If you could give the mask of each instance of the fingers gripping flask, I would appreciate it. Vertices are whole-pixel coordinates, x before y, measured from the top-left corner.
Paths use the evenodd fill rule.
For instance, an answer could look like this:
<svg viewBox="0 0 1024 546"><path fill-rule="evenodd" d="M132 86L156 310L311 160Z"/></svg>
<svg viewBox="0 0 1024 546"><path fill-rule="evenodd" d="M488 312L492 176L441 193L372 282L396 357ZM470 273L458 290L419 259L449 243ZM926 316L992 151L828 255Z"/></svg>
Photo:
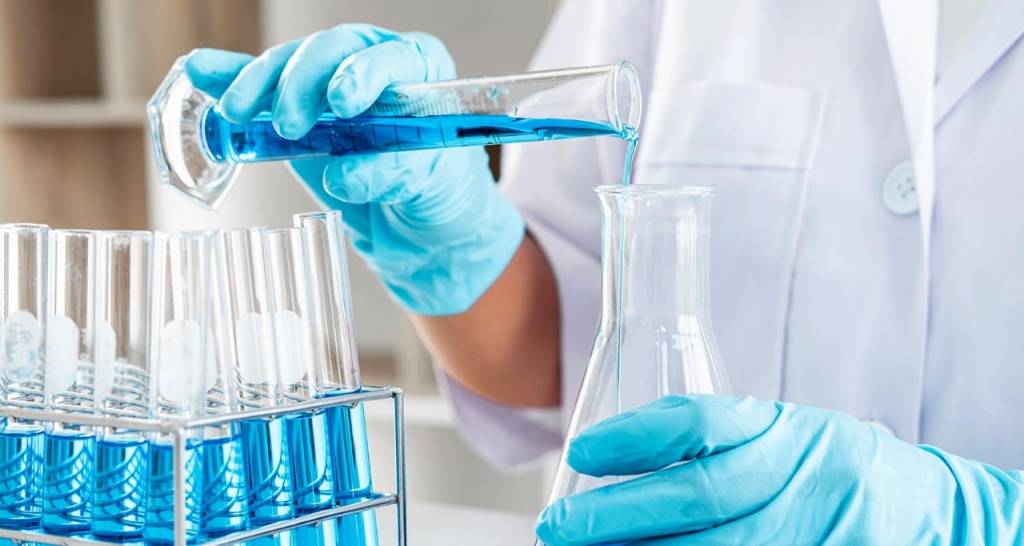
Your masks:
<svg viewBox="0 0 1024 546"><path fill-rule="evenodd" d="M602 213L602 309L597 336L567 432L569 441L592 424L669 394L724 394L729 388L711 327L709 301L709 215L714 187L698 186L633 184L597 187ZM597 478L576 473L567 464L564 450L552 487L551 500L614 482L616 477Z"/></svg>

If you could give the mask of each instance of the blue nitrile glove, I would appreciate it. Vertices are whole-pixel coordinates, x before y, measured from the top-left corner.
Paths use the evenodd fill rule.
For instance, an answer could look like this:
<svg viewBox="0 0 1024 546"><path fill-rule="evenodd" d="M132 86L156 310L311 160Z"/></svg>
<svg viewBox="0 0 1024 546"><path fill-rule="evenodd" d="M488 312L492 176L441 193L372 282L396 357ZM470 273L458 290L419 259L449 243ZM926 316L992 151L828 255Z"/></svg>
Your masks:
<svg viewBox="0 0 1024 546"><path fill-rule="evenodd" d="M454 314L468 309L503 272L524 236L524 223L517 210L498 193L484 149L477 147L302 160L291 162L295 172L326 208L341 210L354 245L398 301L413 312L430 315ZM306 134L326 107L341 117L353 117L365 111L391 82L420 81L454 78L455 64L439 39L420 33L398 33L362 24L343 25L271 48L258 57L233 52L203 49L191 53L184 68L195 87L219 99L218 108L229 121L243 123L261 111L272 110L275 130L285 138L297 139Z"/></svg>
<svg viewBox="0 0 1024 546"><path fill-rule="evenodd" d="M953 456L933 447L910 445L877 428L837 412L776 402L706 396L670 396L593 426L570 443L568 461L578 471L594 476L649 474L558 500L546 509L538 521L537 536L550 546L614 543L673 546L778 544L787 546L828 544L857 545L914 545L1023 544L1024 475Z"/></svg>

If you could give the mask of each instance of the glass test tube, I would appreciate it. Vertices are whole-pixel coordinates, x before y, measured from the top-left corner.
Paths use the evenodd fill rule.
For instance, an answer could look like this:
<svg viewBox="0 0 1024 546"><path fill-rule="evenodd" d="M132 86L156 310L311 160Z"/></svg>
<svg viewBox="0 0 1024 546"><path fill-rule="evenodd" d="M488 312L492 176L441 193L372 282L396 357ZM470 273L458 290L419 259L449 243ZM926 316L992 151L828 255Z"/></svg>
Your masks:
<svg viewBox="0 0 1024 546"><path fill-rule="evenodd" d="M315 313L315 330L319 332L319 343L314 347L320 354L314 361L322 363L315 390L316 397L325 397L357 391L361 387L352 316L344 230L340 211L301 213L293 217L294 225L302 230L306 256L309 264L310 286ZM367 431L363 404L330 408L327 413L327 437L331 440L330 447L336 502L342 504L354 502L372 495L372 481ZM343 540L356 544L374 545L378 542L375 513L370 511L343 517L339 522L339 533Z"/></svg>
<svg viewBox="0 0 1024 546"><path fill-rule="evenodd" d="M98 266L100 270L97 297L100 302L96 324L95 396L98 410L102 415L113 417L151 418L154 414L154 385L149 352L151 283L153 244L152 233L140 231L118 231L100 233ZM98 538L113 540L137 540L143 537L146 519L150 448L148 435L135 430L105 426L100 432L96 455L94 515L91 530Z"/></svg>
<svg viewBox="0 0 1024 546"><path fill-rule="evenodd" d="M47 282L48 226L34 224L0 224L0 373L0 395L4 406L31 409L44 409L44 369L42 362L45 334ZM38 525L42 513L41 490L44 446L42 425L19 419L4 419L0 425L0 526L8 528L24 528Z"/></svg>
<svg viewBox="0 0 1024 546"><path fill-rule="evenodd" d="M270 300L262 228L247 230L226 230L220 234L218 255L221 286L226 294L228 327L234 360L231 373L237 388L239 406L244 409L275 407L282 401L277 374ZM259 526L293 517L292 487L284 417L245 420L239 424L245 464L250 524Z"/></svg>
<svg viewBox="0 0 1024 546"><path fill-rule="evenodd" d="M201 533L204 537L213 538L247 529L249 525L249 512L246 482L246 464L243 454L241 427L237 422L225 425L205 427L202 454L203 483ZM231 306L223 275L224 260L219 259L220 248L215 239L211 278L212 308L210 329L212 346L207 352L214 361L207 364L205 415L224 415L240 411L235 363L233 336L229 310Z"/></svg>
<svg viewBox="0 0 1024 546"><path fill-rule="evenodd" d="M97 232L78 230L52 230L50 240L50 313L48 317L45 358L46 374L45 388L49 409L56 413L95 414L93 391L94 366L97 272ZM95 437L94 427L62 424L54 421L45 436L42 527L48 532L59 534L75 534L90 530L93 504Z"/></svg>
<svg viewBox="0 0 1024 546"><path fill-rule="evenodd" d="M152 374L155 378L155 413L157 417L188 419L197 417L204 412L211 349L209 336L211 307L210 276L212 234L208 232L172 233L155 232L153 240L154 252L152 281L150 354ZM148 543L169 544L174 542L175 466L173 436L159 433L152 441L150 452L145 538ZM201 458L202 431L192 430L186 436L184 455L185 483L185 532L187 540L194 540L200 529L202 482Z"/></svg>
<svg viewBox="0 0 1024 546"><path fill-rule="evenodd" d="M323 368L320 351L316 350L321 338L311 299L309 284L311 278L304 252L301 230L294 228L267 230L264 237L272 298L271 303L272 322L274 329L278 376L285 403L311 400L317 395L318 378ZM334 501L334 486L326 433L326 411L315 410L287 417L286 424L291 464L294 501L298 512L312 512L332 506Z"/></svg>

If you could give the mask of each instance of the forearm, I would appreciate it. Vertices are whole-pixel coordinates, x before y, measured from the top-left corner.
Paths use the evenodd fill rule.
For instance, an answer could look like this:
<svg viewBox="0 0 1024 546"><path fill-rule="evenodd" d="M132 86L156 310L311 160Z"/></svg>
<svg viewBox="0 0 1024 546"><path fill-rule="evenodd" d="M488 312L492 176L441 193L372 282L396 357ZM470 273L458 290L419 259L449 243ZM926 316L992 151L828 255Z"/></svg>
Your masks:
<svg viewBox="0 0 1024 546"><path fill-rule="evenodd" d="M438 365L469 390L496 402L518 406L557 406L560 402L559 330L559 306L554 276L546 256L531 236L526 235L507 268L489 289L463 314L444 316L413 315L413 321Z"/></svg>

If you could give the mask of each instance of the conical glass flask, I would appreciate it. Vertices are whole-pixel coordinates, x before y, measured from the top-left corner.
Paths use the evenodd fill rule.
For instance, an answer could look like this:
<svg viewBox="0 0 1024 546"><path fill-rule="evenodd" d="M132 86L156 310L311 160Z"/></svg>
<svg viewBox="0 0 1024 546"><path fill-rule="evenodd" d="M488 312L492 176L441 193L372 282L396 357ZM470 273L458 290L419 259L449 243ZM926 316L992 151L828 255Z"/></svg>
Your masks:
<svg viewBox="0 0 1024 546"><path fill-rule="evenodd" d="M634 184L597 187L602 209L602 313L596 340L568 428L567 438L571 439L595 423L669 394L725 394L729 388L711 326L709 302L709 214L714 187ZM616 477L596 478L578 474L567 465L564 449L552 489L551 500L617 481Z"/></svg>

